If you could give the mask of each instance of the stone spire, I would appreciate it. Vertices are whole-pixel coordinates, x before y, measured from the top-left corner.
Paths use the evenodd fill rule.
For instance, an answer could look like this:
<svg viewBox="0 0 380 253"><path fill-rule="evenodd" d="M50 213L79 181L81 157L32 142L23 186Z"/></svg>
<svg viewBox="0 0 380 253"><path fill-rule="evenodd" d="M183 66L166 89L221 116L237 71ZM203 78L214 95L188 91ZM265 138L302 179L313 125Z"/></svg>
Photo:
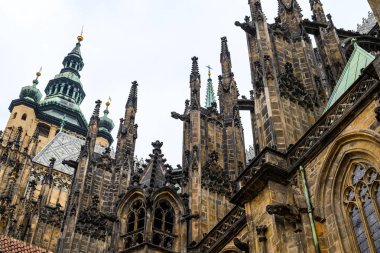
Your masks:
<svg viewBox="0 0 380 253"><path fill-rule="evenodd" d="M286 11L292 11L296 10L301 11L301 8L297 0L278 0L279 8L279 12Z"/></svg>
<svg viewBox="0 0 380 253"><path fill-rule="evenodd" d="M131 167L133 160L135 147L135 142L137 138L137 130L138 126L135 122L135 118L137 110L137 88L138 84L137 81L133 81L130 89L130 93L126 105L125 110L125 114L124 118L120 119L120 125L117 138L118 140L116 151L116 158L126 162L129 161Z"/></svg>
<svg viewBox="0 0 380 253"><path fill-rule="evenodd" d="M213 69L209 66L207 66L208 70L208 78L207 87L206 96L205 107L208 108L212 107L215 102L216 102L214 93L213 84L211 77L211 69Z"/></svg>
<svg viewBox="0 0 380 253"><path fill-rule="evenodd" d="M221 40L221 49L220 60L222 67L222 74L223 78L233 77L232 69L232 66L230 53L228 48L227 39L226 37L222 37Z"/></svg>
<svg viewBox="0 0 380 253"><path fill-rule="evenodd" d="M133 107L137 112L137 90L138 92L137 88L138 84L137 81L133 81L131 86L129 95L128 100L126 106L126 107L130 106Z"/></svg>
<svg viewBox="0 0 380 253"><path fill-rule="evenodd" d="M143 188L152 188L159 189L159 188L164 186L165 184L165 174L167 165L166 167L165 165L166 159L165 159L161 149L163 142L161 142L157 140L158 141L152 142L153 149L152 154L149 155L150 157L151 158L146 160L148 164L143 174L142 173L140 184L145 187Z"/></svg>
<svg viewBox="0 0 380 253"><path fill-rule="evenodd" d="M190 78L190 82L191 82L197 79L200 79L199 69L198 62L198 57L195 56L191 58L192 62L192 68Z"/></svg>
<svg viewBox="0 0 380 253"><path fill-rule="evenodd" d="M190 76L191 100L191 109L194 110L199 110L200 108L200 87L201 87L199 70L198 61L198 57L195 56L191 58L192 62L192 68Z"/></svg>
<svg viewBox="0 0 380 253"><path fill-rule="evenodd" d="M315 22L326 24L327 22L326 15L325 15L322 2L319 0L309 0L310 2L310 6L313 13L312 17L313 21L317 21Z"/></svg>

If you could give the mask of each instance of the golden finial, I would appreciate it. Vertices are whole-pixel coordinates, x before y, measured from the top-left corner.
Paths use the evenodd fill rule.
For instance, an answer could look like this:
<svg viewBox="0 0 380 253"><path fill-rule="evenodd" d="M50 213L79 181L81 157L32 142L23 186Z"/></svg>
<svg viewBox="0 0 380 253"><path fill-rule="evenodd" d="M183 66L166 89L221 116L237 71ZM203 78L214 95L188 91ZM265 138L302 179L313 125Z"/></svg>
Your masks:
<svg viewBox="0 0 380 253"><path fill-rule="evenodd" d="M109 106L110 106L111 102L111 97L109 97L106 103L105 102L106 106L107 110Z"/></svg>
<svg viewBox="0 0 380 253"><path fill-rule="evenodd" d="M210 80L211 78L211 71L212 69L210 65L206 66L207 69L208 67L208 76Z"/></svg>
<svg viewBox="0 0 380 253"><path fill-rule="evenodd" d="M36 72L36 79L38 79L41 75L42 69L42 65L39 70L39 71Z"/></svg>
<svg viewBox="0 0 380 253"><path fill-rule="evenodd" d="M77 36L77 38L78 42L79 42L83 41L84 37L83 39L83 27L82 25L81 34Z"/></svg>

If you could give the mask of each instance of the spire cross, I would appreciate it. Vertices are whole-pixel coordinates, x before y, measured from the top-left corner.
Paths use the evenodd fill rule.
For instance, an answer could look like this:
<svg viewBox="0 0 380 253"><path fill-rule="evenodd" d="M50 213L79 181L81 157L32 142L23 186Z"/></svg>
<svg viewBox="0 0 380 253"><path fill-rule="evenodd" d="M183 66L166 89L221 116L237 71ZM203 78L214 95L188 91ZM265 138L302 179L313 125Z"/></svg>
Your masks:
<svg viewBox="0 0 380 253"><path fill-rule="evenodd" d="M212 68L210 65L206 66L207 70L208 68L208 76L210 80L211 78L211 72Z"/></svg>

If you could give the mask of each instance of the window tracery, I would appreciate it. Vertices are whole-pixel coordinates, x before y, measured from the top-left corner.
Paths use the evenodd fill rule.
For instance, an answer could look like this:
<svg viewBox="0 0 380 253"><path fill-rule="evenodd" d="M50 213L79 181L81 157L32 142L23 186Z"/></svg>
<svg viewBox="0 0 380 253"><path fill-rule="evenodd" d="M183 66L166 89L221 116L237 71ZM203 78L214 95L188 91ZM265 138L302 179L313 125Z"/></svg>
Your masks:
<svg viewBox="0 0 380 253"><path fill-rule="evenodd" d="M380 252L380 212L379 208L380 202L380 176L377 170L371 165L363 163L358 163L354 165L352 170L346 180L346 186L344 200L353 231L360 252Z"/></svg>
<svg viewBox="0 0 380 253"><path fill-rule="evenodd" d="M166 200L162 200L158 202L154 211L153 234L153 244L169 249L173 249L172 248L175 238L174 231L175 217L175 213L173 208L170 203Z"/></svg>
<svg viewBox="0 0 380 253"><path fill-rule="evenodd" d="M126 232L124 242L125 240L125 248L127 249L137 245L143 243L144 239L144 232L146 212L144 202L141 200L137 200L132 203L132 204L129 209L126 222Z"/></svg>

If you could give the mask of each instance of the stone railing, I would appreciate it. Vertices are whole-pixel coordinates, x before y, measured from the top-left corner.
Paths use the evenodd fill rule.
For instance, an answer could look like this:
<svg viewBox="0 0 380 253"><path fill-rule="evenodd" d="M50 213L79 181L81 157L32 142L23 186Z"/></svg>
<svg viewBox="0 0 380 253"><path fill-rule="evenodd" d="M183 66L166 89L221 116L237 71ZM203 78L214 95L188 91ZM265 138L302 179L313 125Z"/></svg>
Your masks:
<svg viewBox="0 0 380 253"><path fill-rule="evenodd" d="M367 76L363 76L358 82L351 86L349 90L326 112L322 116L294 146L289 150L288 155L291 164L295 163L301 158L308 154L309 150L322 140L320 139L325 136L332 130L334 126L338 124L342 121L353 106L366 97L365 95L369 93L375 86L379 84L379 81L371 78Z"/></svg>
<svg viewBox="0 0 380 253"><path fill-rule="evenodd" d="M282 153L267 147L266 147L248 164L246 169L242 172L236 180L238 188L236 190L235 188L235 193L246 185L247 182L250 181L257 172L263 163L269 164L280 167L286 167L287 163L286 164L285 154Z"/></svg>
<svg viewBox="0 0 380 253"><path fill-rule="evenodd" d="M144 242L144 229L143 228L133 231L121 236L121 238L123 242L124 249L128 249L136 246Z"/></svg>
<svg viewBox="0 0 380 253"><path fill-rule="evenodd" d="M220 252L222 248L226 244L230 241L232 241L233 237L245 226L246 220L246 216L245 211L243 208L236 206L200 241L197 245L193 248L195 252Z"/></svg>

